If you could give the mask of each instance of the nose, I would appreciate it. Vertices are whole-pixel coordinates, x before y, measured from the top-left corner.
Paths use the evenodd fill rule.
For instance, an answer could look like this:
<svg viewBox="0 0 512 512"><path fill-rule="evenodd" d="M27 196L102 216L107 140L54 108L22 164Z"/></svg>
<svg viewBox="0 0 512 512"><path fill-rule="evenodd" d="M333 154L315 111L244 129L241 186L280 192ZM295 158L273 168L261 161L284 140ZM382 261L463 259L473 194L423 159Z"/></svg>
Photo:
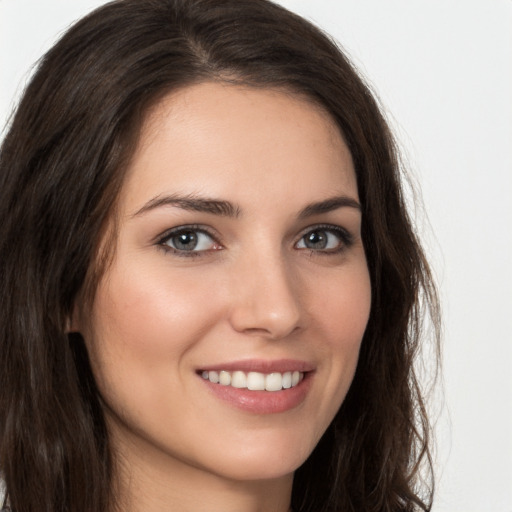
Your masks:
<svg viewBox="0 0 512 512"><path fill-rule="evenodd" d="M301 327L300 323L303 319L299 283L284 259L279 254L272 256L262 256L245 259L237 264L231 277L233 284L232 305L230 315L230 321L233 328L238 332L274 340L282 339Z"/></svg>

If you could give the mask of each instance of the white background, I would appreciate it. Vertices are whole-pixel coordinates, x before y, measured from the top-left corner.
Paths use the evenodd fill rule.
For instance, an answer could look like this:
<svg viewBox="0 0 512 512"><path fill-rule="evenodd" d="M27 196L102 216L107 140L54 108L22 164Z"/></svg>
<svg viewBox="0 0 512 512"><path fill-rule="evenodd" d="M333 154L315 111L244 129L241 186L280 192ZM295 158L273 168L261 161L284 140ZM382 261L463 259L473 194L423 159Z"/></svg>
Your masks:
<svg viewBox="0 0 512 512"><path fill-rule="evenodd" d="M420 219L419 223L440 285L444 312L444 399L438 394L433 408L443 407L437 426L438 450L438 491L433 512L512 512L512 120L512 0L281 0L282 4L315 21L341 43L377 91L402 144L410 169L421 188L430 226ZM0 123L3 127L34 62L72 21L104 2L97 0L0 0Z"/></svg>

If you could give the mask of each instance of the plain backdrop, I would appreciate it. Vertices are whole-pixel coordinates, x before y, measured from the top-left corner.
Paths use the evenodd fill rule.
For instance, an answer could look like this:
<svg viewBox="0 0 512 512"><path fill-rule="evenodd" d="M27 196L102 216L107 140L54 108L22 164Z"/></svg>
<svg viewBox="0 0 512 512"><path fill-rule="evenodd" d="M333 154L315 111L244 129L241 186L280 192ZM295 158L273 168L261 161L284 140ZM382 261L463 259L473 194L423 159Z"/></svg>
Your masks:
<svg viewBox="0 0 512 512"><path fill-rule="evenodd" d="M418 222L440 286L444 315L444 392L437 391L433 405L437 419L437 494L433 512L512 512L512 140L512 0L280 0L282 4L314 21L341 43L377 93L398 136L410 171L422 190L427 219L417 207ZM105 2L100 0L0 0L0 125L4 126L19 94L29 76L34 63L72 21Z"/></svg>

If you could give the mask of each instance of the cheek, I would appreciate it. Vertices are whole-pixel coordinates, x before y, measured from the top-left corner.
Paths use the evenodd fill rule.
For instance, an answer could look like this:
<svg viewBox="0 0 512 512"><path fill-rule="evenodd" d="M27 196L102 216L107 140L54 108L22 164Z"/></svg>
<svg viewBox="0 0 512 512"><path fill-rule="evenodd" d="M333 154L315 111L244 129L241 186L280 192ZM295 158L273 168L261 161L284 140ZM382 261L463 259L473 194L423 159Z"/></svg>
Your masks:
<svg viewBox="0 0 512 512"><path fill-rule="evenodd" d="M153 377L160 377L168 382L172 375L179 379L179 371L169 372L169 364L173 370L179 369L182 359L195 345L220 315L219 301L211 300L205 301L205 280L199 278L192 281L174 272L171 280L162 269L151 265L148 269L137 268L137 272L130 272L129 267L120 264L109 275L109 279L99 285L94 304L89 332L85 339L98 380L125 379L132 382L136 377L139 386Z"/></svg>
<svg viewBox="0 0 512 512"><path fill-rule="evenodd" d="M318 329L325 329L325 335L329 342L329 349L343 353L345 349L353 348L358 349L369 318L371 303L371 285L366 263L362 263L353 267L350 272L343 273L339 279L324 280L324 286L321 293L316 293L311 303L314 310L312 316L318 323Z"/></svg>
<svg viewBox="0 0 512 512"><path fill-rule="evenodd" d="M330 421L340 406L351 384L357 365L361 343L367 324L370 312L371 302L371 289L369 275L366 265L361 265L352 272L346 274L338 280L331 280L322 294L318 294L314 304L314 312L312 316L316 319L316 332L323 333L319 338L323 343L318 343L317 351L322 354L321 359L324 371L329 377L323 385L323 405L329 412L328 416Z"/></svg>

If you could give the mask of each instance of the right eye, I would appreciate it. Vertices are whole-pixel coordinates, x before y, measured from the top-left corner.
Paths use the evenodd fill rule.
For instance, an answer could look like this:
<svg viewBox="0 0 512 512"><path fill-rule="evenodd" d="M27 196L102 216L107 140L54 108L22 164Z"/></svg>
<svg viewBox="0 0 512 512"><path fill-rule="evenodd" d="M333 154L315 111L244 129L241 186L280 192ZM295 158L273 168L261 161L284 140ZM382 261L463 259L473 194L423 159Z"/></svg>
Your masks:
<svg viewBox="0 0 512 512"><path fill-rule="evenodd" d="M212 236L202 229L191 227L180 227L169 232L164 236L159 243L166 249L183 256L195 256L199 253L220 248L219 244L214 240Z"/></svg>

